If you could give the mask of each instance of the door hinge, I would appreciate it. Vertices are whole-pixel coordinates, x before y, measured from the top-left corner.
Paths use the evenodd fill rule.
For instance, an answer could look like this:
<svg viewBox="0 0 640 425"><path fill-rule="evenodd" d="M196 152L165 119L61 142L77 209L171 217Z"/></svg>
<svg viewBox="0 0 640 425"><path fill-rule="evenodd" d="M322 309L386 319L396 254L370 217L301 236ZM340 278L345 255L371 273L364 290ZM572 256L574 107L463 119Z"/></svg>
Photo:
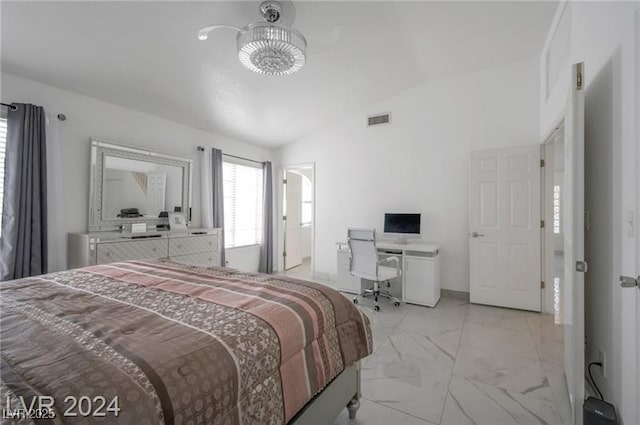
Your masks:
<svg viewBox="0 0 640 425"><path fill-rule="evenodd" d="M283 184L287 184L287 179L283 179Z"/></svg>
<svg viewBox="0 0 640 425"><path fill-rule="evenodd" d="M584 227L585 231L590 231L590 215L589 211L584 211Z"/></svg>
<svg viewBox="0 0 640 425"><path fill-rule="evenodd" d="M631 287L636 287L640 288L640 275L636 278L631 277L627 276L620 276L619 280L620 286L624 288Z"/></svg>
<svg viewBox="0 0 640 425"><path fill-rule="evenodd" d="M545 161L544 159L540 159L540 167L543 168L545 167Z"/></svg>
<svg viewBox="0 0 640 425"><path fill-rule="evenodd" d="M588 268L588 264L584 261L576 261L575 269L577 272L586 273Z"/></svg>
<svg viewBox="0 0 640 425"><path fill-rule="evenodd" d="M583 84L582 63L581 63L577 65L577 75L576 81L577 91L582 90Z"/></svg>
<svg viewBox="0 0 640 425"><path fill-rule="evenodd" d="M578 73L577 78L577 90L581 90L582 88L582 73Z"/></svg>
<svg viewBox="0 0 640 425"><path fill-rule="evenodd" d="M541 289L545 289L545 282L543 281L540 282L540 287Z"/></svg>
<svg viewBox="0 0 640 425"><path fill-rule="evenodd" d="M286 257L287 253L286 255L286 251L283 251L283 257Z"/></svg>
<svg viewBox="0 0 640 425"><path fill-rule="evenodd" d="M286 221L287 220L287 216L285 216L287 215L283 216L283 220Z"/></svg>
<svg viewBox="0 0 640 425"><path fill-rule="evenodd" d="M545 222L544 220L540 220L540 227L543 228L545 227Z"/></svg>

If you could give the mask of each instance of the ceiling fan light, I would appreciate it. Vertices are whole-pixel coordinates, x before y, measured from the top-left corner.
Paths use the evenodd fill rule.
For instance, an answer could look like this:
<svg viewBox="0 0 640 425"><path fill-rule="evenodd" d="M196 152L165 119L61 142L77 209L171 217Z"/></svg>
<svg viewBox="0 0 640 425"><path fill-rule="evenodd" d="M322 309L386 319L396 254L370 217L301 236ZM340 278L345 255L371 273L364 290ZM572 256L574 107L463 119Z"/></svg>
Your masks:
<svg viewBox="0 0 640 425"><path fill-rule="evenodd" d="M268 23L255 23L247 26L239 31L237 38L238 58L245 67L255 72L270 75L285 75L293 73L302 68L306 61L306 50L307 44L303 35L296 30L281 27Z"/></svg>

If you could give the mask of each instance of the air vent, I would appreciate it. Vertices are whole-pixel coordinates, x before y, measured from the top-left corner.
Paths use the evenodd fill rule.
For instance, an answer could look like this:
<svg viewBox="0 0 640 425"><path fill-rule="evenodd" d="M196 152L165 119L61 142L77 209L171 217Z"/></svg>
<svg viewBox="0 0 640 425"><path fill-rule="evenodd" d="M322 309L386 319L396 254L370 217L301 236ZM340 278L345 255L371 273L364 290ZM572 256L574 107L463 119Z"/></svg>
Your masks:
<svg viewBox="0 0 640 425"><path fill-rule="evenodd" d="M391 114L387 112L387 114L376 115L368 117L368 126L371 126L383 124L389 124L390 122L390 118Z"/></svg>

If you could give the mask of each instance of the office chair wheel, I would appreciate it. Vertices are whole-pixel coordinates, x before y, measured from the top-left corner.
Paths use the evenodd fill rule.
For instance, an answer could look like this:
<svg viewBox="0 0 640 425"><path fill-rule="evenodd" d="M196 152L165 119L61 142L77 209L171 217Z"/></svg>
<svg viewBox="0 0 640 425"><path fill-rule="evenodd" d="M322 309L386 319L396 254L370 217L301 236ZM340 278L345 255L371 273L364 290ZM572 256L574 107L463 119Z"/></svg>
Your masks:
<svg viewBox="0 0 640 425"><path fill-rule="evenodd" d="M353 301L354 304L358 304L358 299L356 298L354 298Z"/></svg>
<svg viewBox="0 0 640 425"><path fill-rule="evenodd" d="M395 303L394 301L394 306L400 306L400 302L396 301Z"/></svg>
<svg viewBox="0 0 640 425"><path fill-rule="evenodd" d="M377 305L375 305L374 308L375 311L380 311L380 307Z"/></svg>

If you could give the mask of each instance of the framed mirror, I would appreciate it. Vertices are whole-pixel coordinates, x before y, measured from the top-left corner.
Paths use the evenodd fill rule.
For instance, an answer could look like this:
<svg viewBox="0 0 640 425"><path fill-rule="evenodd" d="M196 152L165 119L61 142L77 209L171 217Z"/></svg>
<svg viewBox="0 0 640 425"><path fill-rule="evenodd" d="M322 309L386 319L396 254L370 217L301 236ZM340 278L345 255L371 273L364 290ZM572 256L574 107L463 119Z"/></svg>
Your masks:
<svg viewBox="0 0 640 425"><path fill-rule="evenodd" d="M93 231L125 229L133 223L145 223L150 231L160 225L168 225L168 214L174 212L182 212L188 221L190 217L190 206L192 159L180 157L173 155L134 148L91 139L91 171L89 221L89 231Z"/></svg>

